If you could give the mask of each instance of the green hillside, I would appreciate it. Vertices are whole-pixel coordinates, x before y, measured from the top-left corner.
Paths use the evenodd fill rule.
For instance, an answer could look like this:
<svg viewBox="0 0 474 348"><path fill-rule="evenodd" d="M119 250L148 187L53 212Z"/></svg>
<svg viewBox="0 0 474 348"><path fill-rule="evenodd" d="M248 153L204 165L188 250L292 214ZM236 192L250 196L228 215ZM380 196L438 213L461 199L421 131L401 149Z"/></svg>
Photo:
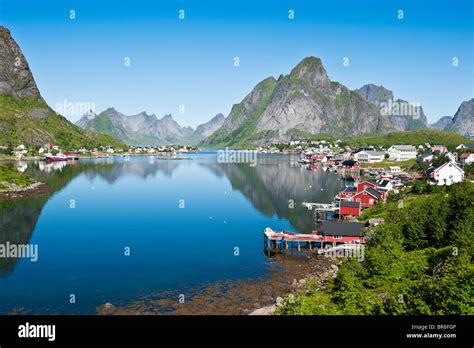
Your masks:
<svg viewBox="0 0 474 348"><path fill-rule="evenodd" d="M306 291L287 299L284 306L278 308L277 313L288 315L302 314L307 315L472 315L474 311L474 302L472 294L474 283L473 245L474 209L472 202L474 191L474 184L466 182L443 187L428 186L432 192L428 194L413 193L397 197L382 205L376 205L364 211L363 218L384 217L386 222L366 233L366 243L363 258L345 258L334 279L322 290L313 285ZM403 199L405 205L400 209L399 199Z"/></svg>
<svg viewBox="0 0 474 348"><path fill-rule="evenodd" d="M404 145L415 145L413 146L423 145L426 143L433 144L440 144L452 149L462 143L470 143L470 140L459 134L451 132L438 130L410 130L412 131L396 132L380 135L362 136L351 138L343 139L343 144L349 145L354 147L371 145L376 146L388 147L399 144Z"/></svg>
<svg viewBox="0 0 474 348"><path fill-rule="evenodd" d="M15 146L21 144L32 146L37 145L42 145L48 143L61 146L64 149L73 149L83 147L89 148L109 145L115 147L123 147L124 145L108 135L100 134L84 130L74 125L62 116L56 113L40 98L16 98L4 95L0 97L0 145L7 146Z"/></svg>

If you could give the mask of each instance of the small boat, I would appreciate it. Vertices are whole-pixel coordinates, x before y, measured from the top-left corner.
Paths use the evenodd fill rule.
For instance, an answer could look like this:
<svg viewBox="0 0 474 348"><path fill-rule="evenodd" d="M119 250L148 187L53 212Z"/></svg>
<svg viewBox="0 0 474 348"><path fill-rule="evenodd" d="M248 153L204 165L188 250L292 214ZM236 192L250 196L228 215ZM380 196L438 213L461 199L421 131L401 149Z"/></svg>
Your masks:
<svg viewBox="0 0 474 348"><path fill-rule="evenodd" d="M47 156L45 157L48 162L52 162L65 161L69 160L70 158L63 154L59 154L55 155Z"/></svg>
<svg viewBox="0 0 474 348"><path fill-rule="evenodd" d="M77 154L69 152L64 152L64 155L69 159L75 160L79 160L79 156Z"/></svg>

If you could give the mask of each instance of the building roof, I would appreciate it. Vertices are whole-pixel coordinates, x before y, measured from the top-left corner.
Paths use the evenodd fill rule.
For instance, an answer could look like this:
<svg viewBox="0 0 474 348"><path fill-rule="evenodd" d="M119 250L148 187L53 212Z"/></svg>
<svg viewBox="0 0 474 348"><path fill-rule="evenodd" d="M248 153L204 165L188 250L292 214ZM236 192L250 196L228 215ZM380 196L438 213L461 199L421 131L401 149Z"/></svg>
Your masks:
<svg viewBox="0 0 474 348"><path fill-rule="evenodd" d="M340 207L356 208L360 208L360 202L356 202L343 200L341 201L340 202Z"/></svg>
<svg viewBox="0 0 474 348"><path fill-rule="evenodd" d="M350 160L344 160L346 161L342 162L342 165L349 166L353 166L358 163L358 161Z"/></svg>
<svg viewBox="0 0 474 348"><path fill-rule="evenodd" d="M365 193L366 192L378 199L380 199L382 196L382 194L378 191L370 187L366 187L365 189Z"/></svg>
<svg viewBox="0 0 474 348"><path fill-rule="evenodd" d="M463 169L459 167L459 166L454 163L450 162L446 162L448 163L445 163L439 167L434 170L437 171L438 171L444 168L445 167L453 167L459 171L463 173L464 173Z"/></svg>
<svg viewBox="0 0 474 348"><path fill-rule="evenodd" d="M367 153L372 156L384 156L385 154L385 152L381 151L364 151Z"/></svg>
<svg viewBox="0 0 474 348"><path fill-rule="evenodd" d="M390 180L384 179L380 181L378 185L380 187L385 187L390 184Z"/></svg>
<svg viewBox="0 0 474 348"><path fill-rule="evenodd" d="M357 184L357 186L361 185L365 183L367 183L371 185L376 186L378 185L377 180L372 179L369 179L362 181Z"/></svg>
<svg viewBox="0 0 474 348"><path fill-rule="evenodd" d="M410 145L394 145L391 147L397 150L404 151L416 151L416 148L414 146Z"/></svg>
<svg viewBox="0 0 474 348"><path fill-rule="evenodd" d="M324 221L322 224L322 236L332 236L336 235L347 236L362 236L362 232L364 227L364 223L354 222L344 222Z"/></svg>
<svg viewBox="0 0 474 348"><path fill-rule="evenodd" d="M357 188L353 186L349 186L345 188L342 192L349 193L353 192L357 192Z"/></svg>
<svg viewBox="0 0 474 348"><path fill-rule="evenodd" d="M357 149L356 152L367 151L373 151L376 149L373 147L361 147Z"/></svg>
<svg viewBox="0 0 474 348"><path fill-rule="evenodd" d="M426 154L421 154L417 156L418 159L423 160L430 157L433 157L433 154L431 153L427 154L429 153L424 153Z"/></svg>

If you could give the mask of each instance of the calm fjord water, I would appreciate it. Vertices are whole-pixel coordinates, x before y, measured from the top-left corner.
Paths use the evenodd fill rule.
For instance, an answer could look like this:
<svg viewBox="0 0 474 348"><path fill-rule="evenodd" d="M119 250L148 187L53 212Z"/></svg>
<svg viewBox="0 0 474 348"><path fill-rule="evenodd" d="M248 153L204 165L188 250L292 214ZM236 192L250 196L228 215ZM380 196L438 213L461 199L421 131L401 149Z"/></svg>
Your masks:
<svg viewBox="0 0 474 348"><path fill-rule="evenodd" d="M38 244L38 261L33 263L28 259L0 259L0 313L24 309L33 313L93 314L96 307L106 302L121 305L148 293L171 291L177 293L220 280L237 279L254 279L268 275L269 260L263 253L262 229L268 227L309 233L314 227L311 214L300 205L304 201L329 202L344 184L334 173L308 171L298 165L296 157L280 155L260 155L256 168L245 164L218 164L216 154L199 153L183 156L189 159L167 160L145 157L84 160L68 165L61 164L29 163L27 171L52 187L47 195L28 199L0 203L0 243ZM295 209L289 209L289 200L295 200ZM75 304L70 304L70 294L75 294ZM128 246L131 255L124 255Z"/></svg>

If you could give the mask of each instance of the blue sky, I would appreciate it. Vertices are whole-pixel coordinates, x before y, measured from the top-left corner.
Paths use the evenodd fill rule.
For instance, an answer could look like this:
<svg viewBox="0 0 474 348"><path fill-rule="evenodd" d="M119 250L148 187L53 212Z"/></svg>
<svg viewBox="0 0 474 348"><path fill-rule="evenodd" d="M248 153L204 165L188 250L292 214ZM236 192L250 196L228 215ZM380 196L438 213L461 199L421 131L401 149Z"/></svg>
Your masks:
<svg viewBox="0 0 474 348"><path fill-rule="evenodd" d="M206 1L84 0L68 1L0 0L0 24L9 28L26 56L42 95L52 107L65 101L77 103L94 103L98 113L111 105L126 114L134 114L145 110L160 117L170 112L180 124L194 127L220 112L227 115L233 104L241 101L259 81L271 75L287 74L305 56L316 56L321 58L330 78L354 89L368 83L380 84L393 91L396 97L421 104L431 123L441 116L454 114L462 101L473 98L473 16L473 2L469 0L437 0L309 1ZM179 10L185 10L185 20L179 20ZM288 10L294 10L295 19L288 19ZM343 66L343 57L349 57L349 67ZM239 57L240 67L234 67L234 57ZM453 57L457 57L460 65L452 67ZM400 9L404 11L403 20L396 18ZM66 115L74 122L81 115ZM69 19L70 10L75 10L75 19ZM127 56L131 66L124 66ZM184 105L184 113L180 113L180 105Z"/></svg>

